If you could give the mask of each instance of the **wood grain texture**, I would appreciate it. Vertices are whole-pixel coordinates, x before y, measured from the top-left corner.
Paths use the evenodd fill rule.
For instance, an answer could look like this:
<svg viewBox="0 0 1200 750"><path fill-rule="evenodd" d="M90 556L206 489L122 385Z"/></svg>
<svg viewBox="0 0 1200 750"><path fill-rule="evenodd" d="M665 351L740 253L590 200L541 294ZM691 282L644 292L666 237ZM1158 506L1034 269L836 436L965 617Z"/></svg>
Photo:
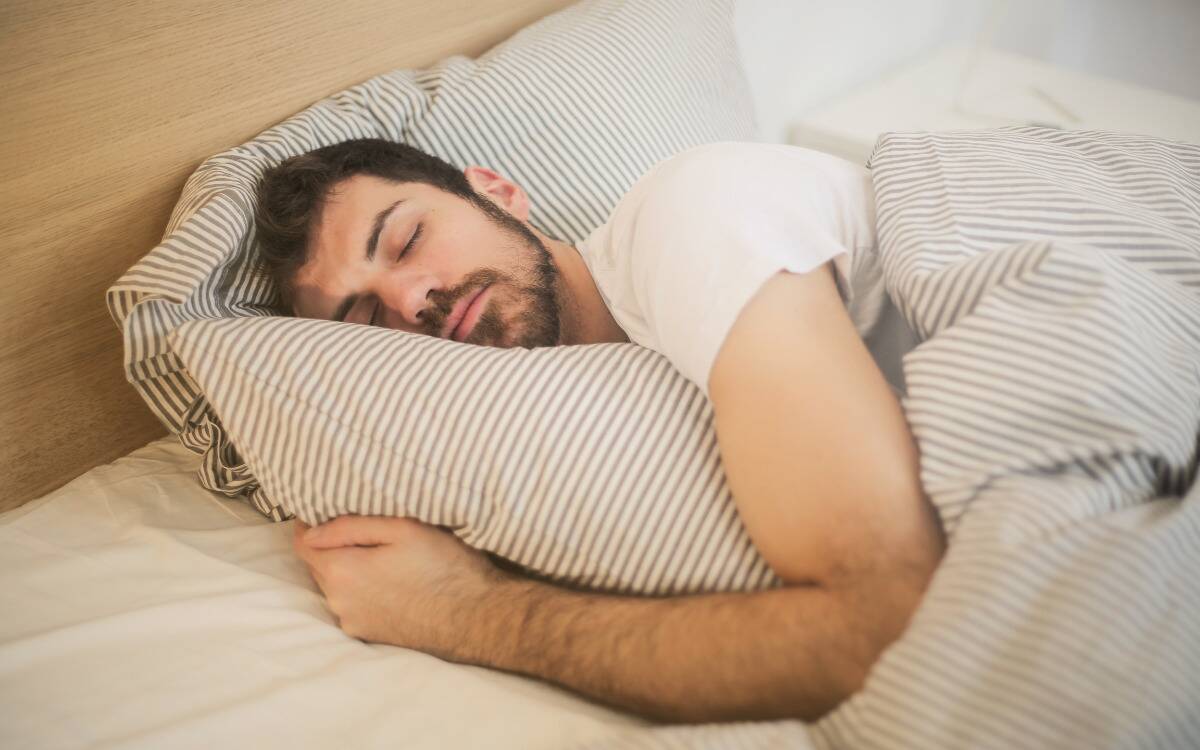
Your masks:
<svg viewBox="0 0 1200 750"><path fill-rule="evenodd" d="M105 308L105 288L159 240L185 179L206 157L243 142L325 96L391 69L423 66L449 54L477 55L545 14L570 4L567 0L325 0L189 2L0 0L0 393L0 512L42 495L92 467L112 460L166 433L123 376L120 334Z"/></svg>

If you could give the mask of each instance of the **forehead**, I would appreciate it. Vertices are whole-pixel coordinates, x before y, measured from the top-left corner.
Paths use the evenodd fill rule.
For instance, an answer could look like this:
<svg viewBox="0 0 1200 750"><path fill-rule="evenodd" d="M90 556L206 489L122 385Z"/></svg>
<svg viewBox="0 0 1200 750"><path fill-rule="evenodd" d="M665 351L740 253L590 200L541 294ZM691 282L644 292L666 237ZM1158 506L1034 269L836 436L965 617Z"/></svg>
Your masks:
<svg viewBox="0 0 1200 750"><path fill-rule="evenodd" d="M401 200L389 221L403 220L405 212L437 200L438 189L421 183L397 183L369 175L356 175L334 184L326 195L310 236L306 262L296 273L293 306L297 314L321 316L323 312L331 312L344 296L348 287L354 286L365 272L365 248L378 213Z"/></svg>
<svg viewBox="0 0 1200 750"><path fill-rule="evenodd" d="M341 181L332 186L324 199L310 236L306 264L297 272L296 281L302 285L311 282L330 271L344 268L355 259L362 257L377 216L393 204L400 201L390 221L403 218L405 213L421 206L427 206L438 201L441 191L423 183L397 183L369 175L357 175Z"/></svg>
<svg viewBox="0 0 1200 750"><path fill-rule="evenodd" d="M400 200L406 203L412 200L429 200L431 193L440 192L430 186L420 183L397 183L369 175L356 175L334 184L325 197L311 237L310 254L314 257L320 250L335 249L348 240L364 239L379 211Z"/></svg>

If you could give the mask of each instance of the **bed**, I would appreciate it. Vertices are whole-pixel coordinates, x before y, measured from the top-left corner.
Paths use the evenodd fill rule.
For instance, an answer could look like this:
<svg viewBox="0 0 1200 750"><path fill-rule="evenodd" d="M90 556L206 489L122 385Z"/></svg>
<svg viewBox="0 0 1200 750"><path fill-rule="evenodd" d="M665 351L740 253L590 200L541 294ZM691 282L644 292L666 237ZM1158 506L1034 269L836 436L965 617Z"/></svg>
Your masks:
<svg viewBox="0 0 1200 750"><path fill-rule="evenodd" d="M909 633L883 656L864 690L816 725L788 722L664 728L536 681L350 638L341 632L291 545L290 511L320 521L319 509L269 484L253 424L219 419L195 393L172 403L186 379L155 389L161 360L132 358L146 329L132 312L157 293L174 328L191 313L147 272L144 255L168 232L178 247L203 203L278 139L267 129L320 99L328 105L279 134L340 134L327 113L380 109L389 89L348 86L402 67L416 68L452 54L476 55L566 3L360 3L341 7L336 25L316 2L275 7L90 6L16 8L1 73L14 93L14 126L0 153L15 167L4 183L5 240L3 401L5 493L1 517L0 746L206 746L605 747L1190 746L1200 738L1200 576L1200 489L1195 484L1200 426L1200 155L1196 146L1108 134L1017 128L977 134L888 134L874 149L872 175L879 202L880 271L903 319L922 343L904 357L907 413L922 449L922 478L951 536L951 549ZM697 565L685 558L648 584L635 554L626 569L608 566L615 587L658 592L773 586L728 516L712 529L738 554L719 556L712 576L683 580ZM697 459L686 471L719 485L703 400L679 386ZM695 140L748 132L740 99L727 119L685 129ZM626 5L694 15L683 2L593 2L605 19ZM655 550L689 529L655 521L655 535L629 543ZM711 76L692 93L726 101L737 77ZM977 176L1011 169L1024 187L994 193ZM218 405L221 377L193 363L191 374ZM274 324L248 295L237 313L264 331ZM224 429L242 430L244 462L231 461ZM552 578L565 567L518 554L511 557ZM653 372L667 391L676 381L647 357L628 367ZM235 235L241 204L210 236ZM179 332L153 334L188 357ZM470 79L456 63L442 67L443 79ZM562 209L561 237L582 230ZM713 46L707 29L693 42Z"/></svg>
<svg viewBox="0 0 1200 750"><path fill-rule="evenodd" d="M159 3L7 4L0 25L6 133L0 151L11 168L3 180L3 357L0 367L0 470L4 565L0 630L0 745L6 748L248 746L564 747L642 721L533 681L343 638L290 545L291 523L274 524L240 498L227 498L199 487L195 454L182 447L127 383L121 362L122 338L105 305L105 288L160 239L186 179L201 162L334 92L391 69L421 66L451 54L475 56L567 2L550 0L391 3L369 1L339 4L335 19L326 3Z"/></svg>
<svg viewBox="0 0 1200 750"><path fill-rule="evenodd" d="M0 744L7 748L64 747L210 747L214 744L261 747L564 747L598 739L615 729L643 724L643 720L592 703L548 685L491 670L454 665L420 653L348 639L333 623L314 582L291 548L291 524L274 524L240 500L221 497L201 488L195 480L195 456L172 436L155 440L4 516L0 531L3 624L0 649L0 692L4 704Z"/></svg>

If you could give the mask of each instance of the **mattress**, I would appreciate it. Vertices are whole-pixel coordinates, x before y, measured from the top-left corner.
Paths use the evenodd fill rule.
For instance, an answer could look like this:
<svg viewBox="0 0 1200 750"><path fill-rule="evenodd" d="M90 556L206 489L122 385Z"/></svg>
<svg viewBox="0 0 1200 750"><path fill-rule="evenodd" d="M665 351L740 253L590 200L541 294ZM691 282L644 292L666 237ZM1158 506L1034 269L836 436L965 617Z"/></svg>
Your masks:
<svg viewBox="0 0 1200 750"><path fill-rule="evenodd" d="M339 628L304 565L291 550L293 522L272 523L244 502L207 492L196 483L196 457L169 436L89 472L60 489L0 516L0 748L206 748L217 747L555 748L587 743L645 722L541 682L488 669L449 663L415 651L350 639Z"/></svg>

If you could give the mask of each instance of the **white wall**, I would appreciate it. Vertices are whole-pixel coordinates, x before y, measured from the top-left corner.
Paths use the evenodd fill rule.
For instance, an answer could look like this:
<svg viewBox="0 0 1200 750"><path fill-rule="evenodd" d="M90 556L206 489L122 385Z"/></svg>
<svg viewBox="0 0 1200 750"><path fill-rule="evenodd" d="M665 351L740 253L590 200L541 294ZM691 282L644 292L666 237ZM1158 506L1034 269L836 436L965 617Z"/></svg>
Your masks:
<svg viewBox="0 0 1200 750"><path fill-rule="evenodd" d="M736 21L741 54L751 84L762 140L784 141L789 123L805 111L950 42L978 40L995 47L1089 73L1102 75L1200 100L1200 0L840 0L737 0Z"/></svg>
<svg viewBox="0 0 1200 750"><path fill-rule="evenodd" d="M1194 99L1200 100L1200 0L1005 0L989 4L996 6L989 32L993 46L1047 61L1072 69L1116 79Z"/></svg>

